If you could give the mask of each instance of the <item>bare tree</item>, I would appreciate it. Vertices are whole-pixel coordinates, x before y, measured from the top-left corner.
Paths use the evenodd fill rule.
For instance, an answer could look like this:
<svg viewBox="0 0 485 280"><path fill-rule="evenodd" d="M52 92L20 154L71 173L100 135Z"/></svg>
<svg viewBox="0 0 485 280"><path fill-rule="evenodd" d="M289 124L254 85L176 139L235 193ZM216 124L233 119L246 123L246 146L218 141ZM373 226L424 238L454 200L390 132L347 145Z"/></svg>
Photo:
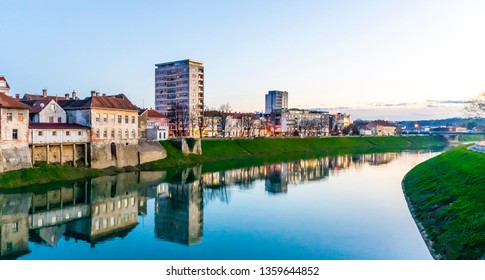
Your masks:
<svg viewBox="0 0 485 280"><path fill-rule="evenodd" d="M321 113L317 121L318 122L317 127L318 133L321 135L326 135L329 130L330 130L329 125L330 127L329 120L329 115L324 113Z"/></svg>
<svg viewBox="0 0 485 280"><path fill-rule="evenodd" d="M262 136L262 131L266 131L267 130L268 122L267 118L263 116L261 116L260 118L259 116L259 121L256 123L258 132L258 136Z"/></svg>
<svg viewBox="0 0 485 280"><path fill-rule="evenodd" d="M195 135L194 131L197 130L198 130L199 119L201 114L200 114L198 110L195 110L190 113L190 118L189 118L191 134L193 136Z"/></svg>
<svg viewBox="0 0 485 280"><path fill-rule="evenodd" d="M221 132L224 138L226 135L226 126L229 124L227 123L231 112L231 108L229 103L227 103L222 105L221 105L219 109L218 122L219 123Z"/></svg>
<svg viewBox="0 0 485 280"><path fill-rule="evenodd" d="M209 109L204 112L204 118L205 118L207 123L207 127L209 127L211 131L210 135L212 137L216 136L213 134L218 130L219 118L220 112L215 109Z"/></svg>
<svg viewBox="0 0 485 280"><path fill-rule="evenodd" d="M473 118L485 118L485 91L478 96L469 100L469 102L465 105L464 109L467 116Z"/></svg>
<svg viewBox="0 0 485 280"><path fill-rule="evenodd" d="M187 105L181 104L177 104L173 106L168 110L168 116L169 122L172 126L175 136L179 137L181 136L185 136L185 131L188 129L190 121L189 111L189 107Z"/></svg>
<svg viewBox="0 0 485 280"><path fill-rule="evenodd" d="M197 119L198 123L197 124L199 131L200 138L203 138L203 133L205 129L211 125L211 119L206 116L206 112L210 110L209 109L208 107L204 107L204 110L201 112L200 113Z"/></svg>
<svg viewBox="0 0 485 280"><path fill-rule="evenodd" d="M243 136L250 137L251 135L251 131L253 128L253 114L248 113L246 114L242 114L241 117L241 128L243 131Z"/></svg>
<svg viewBox="0 0 485 280"><path fill-rule="evenodd" d="M190 124L190 113L189 106L185 104L183 104L179 106L179 108L178 112L181 126L182 132L182 136L187 136L187 132L189 128Z"/></svg>

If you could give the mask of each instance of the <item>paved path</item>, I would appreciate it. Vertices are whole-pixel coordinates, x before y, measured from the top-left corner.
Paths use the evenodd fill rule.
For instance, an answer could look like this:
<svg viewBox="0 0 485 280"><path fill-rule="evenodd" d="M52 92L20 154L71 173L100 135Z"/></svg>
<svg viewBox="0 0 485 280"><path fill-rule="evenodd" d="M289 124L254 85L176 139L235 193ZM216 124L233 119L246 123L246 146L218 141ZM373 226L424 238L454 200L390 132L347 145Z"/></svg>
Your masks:
<svg viewBox="0 0 485 280"><path fill-rule="evenodd" d="M481 141L469 147L468 149L474 151L478 152L485 153L485 141Z"/></svg>

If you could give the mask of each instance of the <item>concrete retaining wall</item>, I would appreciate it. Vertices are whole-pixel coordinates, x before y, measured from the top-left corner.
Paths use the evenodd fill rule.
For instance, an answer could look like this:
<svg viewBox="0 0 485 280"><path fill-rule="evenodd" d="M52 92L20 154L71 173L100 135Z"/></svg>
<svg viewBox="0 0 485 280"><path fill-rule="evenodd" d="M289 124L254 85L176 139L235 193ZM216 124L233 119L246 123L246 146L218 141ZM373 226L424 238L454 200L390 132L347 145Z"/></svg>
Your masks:
<svg viewBox="0 0 485 280"><path fill-rule="evenodd" d="M139 143L140 163L141 164L148 162L155 161L161 159L168 157L167 156L165 149L163 148L159 142L153 141L144 141Z"/></svg>
<svg viewBox="0 0 485 280"><path fill-rule="evenodd" d="M74 151L74 145L70 144L71 145L62 145L62 162L61 159L61 145L30 146L29 148L32 156L33 162L44 162L58 164L66 164L64 163L72 164L76 161L76 165L84 165L85 159L85 150L86 146L82 144L75 145L75 154Z"/></svg>
<svg viewBox="0 0 485 280"><path fill-rule="evenodd" d="M183 154L196 154L201 155L202 153L201 140L199 139L194 139L195 141L194 145L191 150L188 144L186 139L175 139L171 141L176 145L176 146L180 148Z"/></svg>
<svg viewBox="0 0 485 280"><path fill-rule="evenodd" d="M114 143L114 148L112 148L112 143L91 143L91 167L103 169L111 166L120 167L131 166L135 166L139 164L138 149L138 144Z"/></svg>
<svg viewBox="0 0 485 280"><path fill-rule="evenodd" d="M5 145L0 146L0 173L12 170L16 170L24 168L32 168L31 157L28 145L17 146Z"/></svg>

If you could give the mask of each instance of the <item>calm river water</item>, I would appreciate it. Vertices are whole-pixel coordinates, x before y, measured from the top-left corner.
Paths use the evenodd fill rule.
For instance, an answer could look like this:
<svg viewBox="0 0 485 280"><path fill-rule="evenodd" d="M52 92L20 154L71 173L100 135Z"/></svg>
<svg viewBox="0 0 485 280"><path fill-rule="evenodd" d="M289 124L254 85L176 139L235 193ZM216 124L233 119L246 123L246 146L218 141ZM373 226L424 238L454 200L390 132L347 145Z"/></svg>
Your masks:
<svg viewBox="0 0 485 280"><path fill-rule="evenodd" d="M206 173L199 167L176 171L127 173L51 187L47 190L16 193L0 193L1 259L144 259L351 259L432 259L409 212L401 187L401 179L415 165L437 154L421 151L411 152L337 156Z"/></svg>

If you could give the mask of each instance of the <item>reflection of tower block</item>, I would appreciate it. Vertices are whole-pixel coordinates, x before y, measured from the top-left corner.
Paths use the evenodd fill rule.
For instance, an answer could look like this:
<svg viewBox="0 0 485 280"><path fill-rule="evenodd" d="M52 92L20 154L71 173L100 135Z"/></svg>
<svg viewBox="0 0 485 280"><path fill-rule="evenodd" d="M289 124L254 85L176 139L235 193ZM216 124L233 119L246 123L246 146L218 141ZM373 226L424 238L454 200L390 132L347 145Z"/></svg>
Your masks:
<svg viewBox="0 0 485 280"><path fill-rule="evenodd" d="M7 258L15 258L15 257L29 252L28 241L28 212L30 208L32 194L18 194L0 195L0 225L1 229L0 236L0 259Z"/></svg>
<svg viewBox="0 0 485 280"><path fill-rule="evenodd" d="M269 165L266 167L267 177L265 181L265 190L270 193L276 194L281 193L288 193L287 167L288 168L286 164L275 164L273 165Z"/></svg>
<svg viewBox="0 0 485 280"><path fill-rule="evenodd" d="M200 242L202 238L203 219L202 202L202 190L199 185L198 181L191 184L172 184L168 185L168 192L159 193L156 201L155 224L155 231L156 237L169 241L187 245Z"/></svg>

